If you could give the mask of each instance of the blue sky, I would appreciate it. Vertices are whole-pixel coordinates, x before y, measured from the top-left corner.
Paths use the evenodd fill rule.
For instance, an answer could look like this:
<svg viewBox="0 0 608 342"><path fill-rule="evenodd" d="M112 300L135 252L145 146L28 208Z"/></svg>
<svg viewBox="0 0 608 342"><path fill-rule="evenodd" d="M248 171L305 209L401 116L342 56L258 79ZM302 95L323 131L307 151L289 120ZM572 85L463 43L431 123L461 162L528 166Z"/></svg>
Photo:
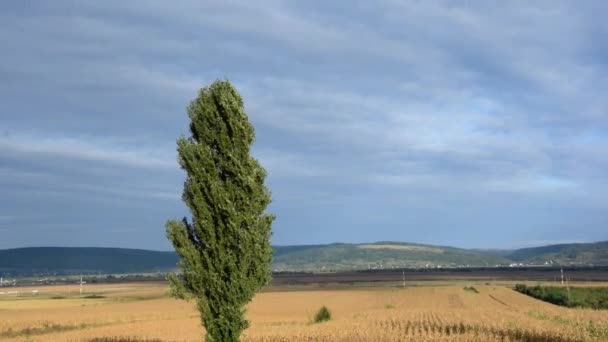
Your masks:
<svg viewBox="0 0 608 342"><path fill-rule="evenodd" d="M608 8L606 1L333 1L92 1L2 1L0 9L0 248L31 246L111 246L170 250L164 234L164 221L188 214L180 198L184 175L176 163L175 139L188 131L185 108L199 88L219 78L229 78L240 91L257 134L253 153L269 171L268 184L274 194L271 211L277 214L273 238L275 245L390 240L472 247L510 248L559 242L608 240L608 25L604 24Z"/></svg>

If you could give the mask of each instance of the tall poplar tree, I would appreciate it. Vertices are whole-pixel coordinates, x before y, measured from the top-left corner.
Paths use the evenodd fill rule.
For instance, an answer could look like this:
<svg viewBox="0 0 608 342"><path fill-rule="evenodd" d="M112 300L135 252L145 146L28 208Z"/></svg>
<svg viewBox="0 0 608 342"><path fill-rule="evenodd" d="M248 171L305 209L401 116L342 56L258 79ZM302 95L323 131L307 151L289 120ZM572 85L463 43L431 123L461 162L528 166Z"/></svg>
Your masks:
<svg viewBox="0 0 608 342"><path fill-rule="evenodd" d="M179 163L187 174L182 197L192 213L192 219L171 220L166 223L167 236L180 257L180 265L183 275L170 277L173 294L180 298L192 298L196 300L206 332L206 341L223 342L238 341L243 330L249 326L244 316L244 307L259 289L270 280L270 265L272 254L270 243L271 227L274 216L264 211L271 200L270 193L264 184L266 172L256 159L250 155L250 149L256 135L244 110L243 101L239 93L228 81L219 80L200 90L197 98L192 101L187 110L190 120L190 137L181 137L177 140Z"/></svg>

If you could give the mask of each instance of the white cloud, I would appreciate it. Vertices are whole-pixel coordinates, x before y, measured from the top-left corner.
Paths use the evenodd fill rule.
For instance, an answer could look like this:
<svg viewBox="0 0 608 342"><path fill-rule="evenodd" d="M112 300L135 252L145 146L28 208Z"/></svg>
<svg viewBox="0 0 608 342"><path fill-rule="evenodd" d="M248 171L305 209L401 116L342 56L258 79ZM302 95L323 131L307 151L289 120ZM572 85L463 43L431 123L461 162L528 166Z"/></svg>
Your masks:
<svg viewBox="0 0 608 342"><path fill-rule="evenodd" d="M37 154L64 158L103 162L115 163L133 167L170 170L178 168L176 159L172 159L166 148L163 150L155 150L150 147L143 148L134 145L130 146L121 146L110 143L103 143L95 140L100 138L94 137L81 137L77 138L55 137L55 138L40 136L9 136L0 137L0 148L5 152L11 152L23 154Z"/></svg>

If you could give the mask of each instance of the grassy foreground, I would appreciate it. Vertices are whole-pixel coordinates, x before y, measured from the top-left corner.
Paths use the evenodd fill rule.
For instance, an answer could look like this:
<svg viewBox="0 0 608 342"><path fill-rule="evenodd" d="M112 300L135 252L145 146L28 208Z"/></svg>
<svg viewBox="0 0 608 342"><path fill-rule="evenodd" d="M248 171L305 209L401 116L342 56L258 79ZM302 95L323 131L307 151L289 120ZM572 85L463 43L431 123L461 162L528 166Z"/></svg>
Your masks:
<svg viewBox="0 0 608 342"><path fill-rule="evenodd" d="M608 341L608 311L560 307L533 298L514 291L509 287L482 283L455 283L444 286L414 286L403 288L353 288L322 290L281 289L259 293L248 307L247 315L252 324L246 332L243 340L252 342L301 341L541 341L549 342L574 341ZM93 285L86 287L84 296L78 295L78 286L57 286L41 288L36 296L22 288L20 297L0 297L0 341L130 341L201 341L202 335L198 315L193 303L178 301L167 297L165 284L139 284ZM332 312L329 320L315 323L315 315L323 305Z"/></svg>

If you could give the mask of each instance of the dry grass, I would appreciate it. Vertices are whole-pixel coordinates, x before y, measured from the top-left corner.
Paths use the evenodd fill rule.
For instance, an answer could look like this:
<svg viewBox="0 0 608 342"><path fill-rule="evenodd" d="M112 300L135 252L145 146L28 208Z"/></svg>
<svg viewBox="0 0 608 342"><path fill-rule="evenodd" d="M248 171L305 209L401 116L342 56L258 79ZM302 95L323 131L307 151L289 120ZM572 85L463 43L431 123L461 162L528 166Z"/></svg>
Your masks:
<svg viewBox="0 0 608 342"><path fill-rule="evenodd" d="M302 290L265 292L258 295L248 307L248 315L253 325L246 331L244 340L249 342L308 341L540 341L552 342L573 341L608 341L608 311L563 308L539 301L503 287L474 284L479 293L464 290L462 284L436 287L381 288L334 290ZM122 284L118 285L93 285L87 287L88 294L95 293L104 298L78 298L77 286L42 288L38 297L0 298L0 341L195 341L203 339L197 312L192 304L167 298L164 284ZM315 313L323 304L332 311L332 320L319 324L310 324ZM54 296L62 296L66 299L50 299Z"/></svg>

